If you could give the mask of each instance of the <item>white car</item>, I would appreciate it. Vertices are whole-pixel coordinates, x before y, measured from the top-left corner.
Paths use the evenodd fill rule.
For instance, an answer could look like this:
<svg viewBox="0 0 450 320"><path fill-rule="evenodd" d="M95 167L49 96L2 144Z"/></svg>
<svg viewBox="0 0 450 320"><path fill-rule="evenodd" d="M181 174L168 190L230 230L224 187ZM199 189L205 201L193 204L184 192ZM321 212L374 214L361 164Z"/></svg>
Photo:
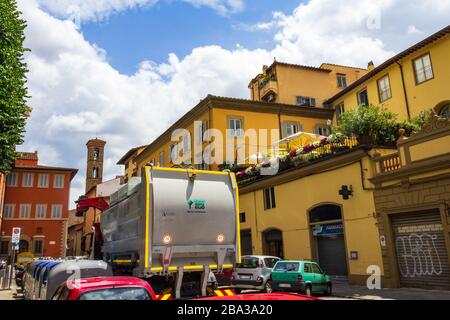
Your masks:
<svg viewBox="0 0 450 320"><path fill-rule="evenodd" d="M272 292L271 275L273 266L282 258L271 256L262 256L252 255L250 256L243 256L241 263L237 265L233 272L231 283L234 290L238 293L242 290L260 290L270 293Z"/></svg>

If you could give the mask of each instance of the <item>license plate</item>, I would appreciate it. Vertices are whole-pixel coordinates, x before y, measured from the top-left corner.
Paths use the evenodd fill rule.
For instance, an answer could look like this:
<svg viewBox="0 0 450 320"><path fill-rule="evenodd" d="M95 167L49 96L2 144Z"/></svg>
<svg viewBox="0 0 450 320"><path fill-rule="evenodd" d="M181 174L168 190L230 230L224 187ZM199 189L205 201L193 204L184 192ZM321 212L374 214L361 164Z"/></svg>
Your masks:
<svg viewBox="0 0 450 320"><path fill-rule="evenodd" d="M251 279L251 276L240 276L240 279L247 280Z"/></svg>
<svg viewBox="0 0 450 320"><path fill-rule="evenodd" d="M288 288L292 287L291 286L291 284L288 284L283 283L279 284L279 287Z"/></svg>

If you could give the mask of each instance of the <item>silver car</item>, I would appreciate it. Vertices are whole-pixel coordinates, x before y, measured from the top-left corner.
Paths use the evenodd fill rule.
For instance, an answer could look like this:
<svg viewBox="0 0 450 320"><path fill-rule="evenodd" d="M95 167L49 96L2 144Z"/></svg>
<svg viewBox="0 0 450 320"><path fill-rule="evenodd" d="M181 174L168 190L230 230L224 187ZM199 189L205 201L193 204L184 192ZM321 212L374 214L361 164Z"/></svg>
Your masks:
<svg viewBox="0 0 450 320"><path fill-rule="evenodd" d="M238 293L242 290L262 290L268 293L272 293L271 275L273 266L282 258L271 256L262 256L253 255L249 256L243 256L240 264L237 265L233 272L233 276L231 282L232 288Z"/></svg>

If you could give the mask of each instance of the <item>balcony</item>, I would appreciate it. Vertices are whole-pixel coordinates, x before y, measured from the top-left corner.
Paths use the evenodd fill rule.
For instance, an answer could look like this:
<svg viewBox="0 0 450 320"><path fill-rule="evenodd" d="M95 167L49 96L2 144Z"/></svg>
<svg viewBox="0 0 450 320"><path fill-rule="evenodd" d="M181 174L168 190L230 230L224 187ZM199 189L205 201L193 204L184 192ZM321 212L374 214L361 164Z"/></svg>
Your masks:
<svg viewBox="0 0 450 320"><path fill-rule="evenodd" d="M401 168L401 160L398 152L395 152L395 153L380 157L376 159L376 168L377 174L380 174L395 171Z"/></svg>
<svg viewBox="0 0 450 320"><path fill-rule="evenodd" d="M271 75L273 76L270 76L265 79L261 79L258 86L261 99L261 100L265 100L270 94L274 94L274 96L276 96L278 92L277 91L278 86L277 84L277 80L275 75Z"/></svg>

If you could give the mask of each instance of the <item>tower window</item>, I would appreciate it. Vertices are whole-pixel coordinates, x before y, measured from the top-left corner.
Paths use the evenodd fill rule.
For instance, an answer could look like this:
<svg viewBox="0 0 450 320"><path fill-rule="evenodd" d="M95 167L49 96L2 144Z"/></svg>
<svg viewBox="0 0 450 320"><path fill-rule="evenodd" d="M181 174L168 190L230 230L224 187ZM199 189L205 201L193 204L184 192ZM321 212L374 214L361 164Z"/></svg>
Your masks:
<svg viewBox="0 0 450 320"><path fill-rule="evenodd" d="M98 168L96 167L94 168L93 169L92 174L92 178L97 179L99 175L98 176L99 171L98 173Z"/></svg>
<svg viewBox="0 0 450 320"><path fill-rule="evenodd" d="M93 160L99 160L100 151L99 148L95 148L93 152Z"/></svg>

